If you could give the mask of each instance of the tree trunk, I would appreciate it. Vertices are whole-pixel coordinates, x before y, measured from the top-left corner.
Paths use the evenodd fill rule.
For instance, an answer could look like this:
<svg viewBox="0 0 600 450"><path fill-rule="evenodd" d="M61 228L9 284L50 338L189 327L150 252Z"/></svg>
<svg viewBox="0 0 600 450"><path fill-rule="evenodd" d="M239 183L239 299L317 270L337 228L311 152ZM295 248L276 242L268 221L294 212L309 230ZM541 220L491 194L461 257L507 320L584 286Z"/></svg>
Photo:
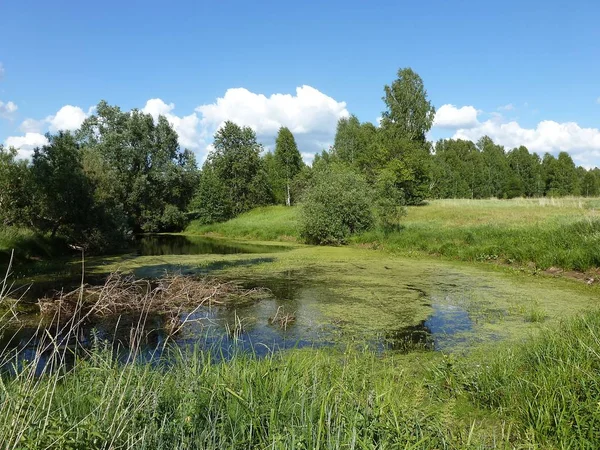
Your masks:
<svg viewBox="0 0 600 450"><path fill-rule="evenodd" d="M289 184L289 180L288 179L287 186L287 191L286 204L287 206L291 206L290 188Z"/></svg>

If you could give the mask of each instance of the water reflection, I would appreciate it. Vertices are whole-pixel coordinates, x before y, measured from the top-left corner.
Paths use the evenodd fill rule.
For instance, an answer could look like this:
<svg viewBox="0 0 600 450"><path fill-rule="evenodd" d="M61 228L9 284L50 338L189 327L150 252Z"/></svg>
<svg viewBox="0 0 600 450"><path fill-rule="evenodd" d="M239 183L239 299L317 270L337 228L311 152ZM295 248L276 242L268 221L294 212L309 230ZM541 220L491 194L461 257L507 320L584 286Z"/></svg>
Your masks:
<svg viewBox="0 0 600 450"><path fill-rule="evenodd" d="M221 254L219 255L231 254L269 253L285 251L290 249L290 247L275 245L266 245L242 243L218 239L212 239L198 236L180 235L166 235L144 235L137 238L135 242L135 251L138 256L186 255L209 254Z"/></svg>

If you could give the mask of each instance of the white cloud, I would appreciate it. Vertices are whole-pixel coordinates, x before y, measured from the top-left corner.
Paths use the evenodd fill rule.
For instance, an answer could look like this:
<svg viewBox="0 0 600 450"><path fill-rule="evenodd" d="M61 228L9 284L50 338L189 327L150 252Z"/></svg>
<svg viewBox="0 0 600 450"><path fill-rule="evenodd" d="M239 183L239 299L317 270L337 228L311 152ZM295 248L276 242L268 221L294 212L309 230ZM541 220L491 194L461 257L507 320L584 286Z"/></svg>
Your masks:
<svg viewBox="0 0 600 450"><path fill-rule="evenodd" d="M19 130L25 133L41 133L45 128L48 123L44 120L37 120L29 118L23 121L19 127Z"/></svg>
<svg viewBox="0 0 600 450"><path fill-rule="evenodd" d="M5 73L5 70L3 65L0 61L0 82L3 78Z"/></svg>
<svg viewBox="0 0 600 450"><path fill-rule="evenodd" d="M472 106L465 106L458 108L451 104L444 104L437 110L434 121L434 125L435 127L456 129L461 128L465 129L474 127L478 125L477 114L478 116L478 111Z"/></svg>
<svg viewBox="0 0 600 450"><path fill-rule="evenodd" d="M511 103L504 105L497 108L498 110L505 111L510 111L515 109L515 106Z"/></svg>
<svg viewBox="0 0 600 450"><path fill-rule="evenodd" d="M153 116L156 121L159 115L165 116L178 135L180 145L184 148L196 151L202 148L203 141L198 128L200 124L200 120L196 113L186 116L180 117L173 114L172 111L175 107L174 103L166 104L161 98L149 99L142 111Z"/></svg>
<svg viewBox="0 0 600 450"><path fill-rule="evenodd" d="M561 151L568 151L577 163L588 167L600 164L600 128L583 128L574 122L560 123L548 120L539 122L535 128L523 128L517 121L504 122L500 120L487 120L470 129L458 129L452 138L468 139L474 141L486 135L492 138L495 142L508 148L513 148L522 145L526 146L530 151L542 154L546 152L556 154Z"/></svg>
<svg viewBox="0 0 600 450"><path fill-rule="evenodd" d="M48 127L50 132L67 131L72 131L77 130L88 116L80 107L69 105L64 105L54 116L48 116L45 120L49 125Z"/></svg>
<svg viewBox="0 0 600 450"><path fill-rule="evenodd" d="M7 138L4 144L7 147L13 147L17 149L19 158L30 158L35 148L48 144L48 140L44 135L37 133L26 133L25 136L15 136Z"/></svg>
<svg viewBox="0 0 600 450"><path fill-rule="evenodd" d="M281 126L286 126L293 132L304 159L308 162L312 161L314 154L328 148L333 142L338 118L349 116L345 102L340 102L309 86L297 87L295 94L274 94L268 97L264 95L253 93L243 88L228 89L222 97L217 99L214 103L198 106L192 114L180 116L175 114L175 104L166 102L159 98L154 98L147 101L142 111L151 115L156 121L159 115L164 115L178 134L180 145L196 152L200 163L204 161L210 149L214 133L225 121L230 120L242 126L249 126L256 131L258 140L268 148L274 145L277 132ZM23 147L25 153L30 147L34 136L38 136L37 143L42 142L40 133L47 129L51 132L62 130L74 130L80 127L83 121L93 113L92 107L86 112L78 106L66 105L55 114L39 120L29 118L22 122L20 130L27 135L7 138L16 147Z"/></svg>
<svg viewBox="0 0 600 450"><path fill-rule="evenodd" d="M0 101L0 117L7 118L9 118L17 111L18 107L14 102L10 101L6 103Z"/></svg>
<svg viewBox="0 0 600 450"><path fill-rule="evenodd" d="M296 89L296 95L286 94L274 94L269 97L251 92L243 88L228 89L223 97L217 99L215 103L200 106L195 109L202 115L201 125L207 135L212 135L225 121L230 120L242 126L249 126L256 131L258 139L268 147L273 145L278 129L282 126L288 127L295 136L300 150L307 154L314 154L332 144L338 119L349 116L345 102L339 102L316 89L310 86L304 85Z"/></svg>

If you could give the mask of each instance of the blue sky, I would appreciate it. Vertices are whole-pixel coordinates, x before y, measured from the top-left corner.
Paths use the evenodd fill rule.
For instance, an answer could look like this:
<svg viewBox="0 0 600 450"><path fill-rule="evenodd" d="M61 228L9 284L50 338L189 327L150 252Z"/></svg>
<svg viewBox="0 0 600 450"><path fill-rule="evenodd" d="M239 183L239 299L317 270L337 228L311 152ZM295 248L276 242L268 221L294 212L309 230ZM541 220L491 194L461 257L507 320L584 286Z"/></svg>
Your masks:
<svg viewBox="0 0 600 450"><path fill-rule="evenodd" d="M140 1L0 1L2 36L0 40L0 142L21 147L24 157L44 132L75 127L101 98L124 109L143 108L154 114L166 113L182 136L182 145L192 147L202 159L215 130L223 120L232 119L255 128L264 145L271 146L278 125L291 126L306 157L332 141L336 119L351 112L364 121L375 121L383 109L383 85L394 80L398 68L410 66L422 76L432 102L441 112L430 135L432 139L455 136L475 139L485 133L510 148L520 142L539 152L569 150L579 164L600 166L600 2L508 1L491 3L479 1L366 2L362 1L295 2L269 1L252 2Z"/></svg>

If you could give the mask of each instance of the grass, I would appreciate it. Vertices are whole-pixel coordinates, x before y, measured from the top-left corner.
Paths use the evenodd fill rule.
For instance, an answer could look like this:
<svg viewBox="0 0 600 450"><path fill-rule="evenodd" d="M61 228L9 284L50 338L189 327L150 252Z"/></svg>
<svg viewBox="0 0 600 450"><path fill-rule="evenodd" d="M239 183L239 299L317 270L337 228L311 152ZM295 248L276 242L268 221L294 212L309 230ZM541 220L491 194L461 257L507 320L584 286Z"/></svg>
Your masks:
<svg viewBox="0 0 600 450"><path fill-rule="evenodd" d="M397 232L386 233L376 230L353 237L354 244L375 246L403 256L417 254L439 256L457 260L476 262L498 262L522 266L533 265L534 269L558 268L583 272L600 267L600 199L568 198L542 198L538 199L488 200L432 200L425 206L409 207L407 216L403 221L403 229ZM203 226L193 223L186 229L186 233L219 235L223 237L270 240L298 240L297 214L299 209L276 206L256 209L224 223Z"/></svg>
<svg viewBox="0 0 600 450"><path fill-rule="evenodd" d="M522 330L506 343L489 342L470 353L460 351L449 355L418 351L404 356L355 346L323 349L306 349L268 355L261 359L243 353L226 362L209 352L171 350L171 357L159 364L134 363L136 348L128 364L117 363L112 345L98 341L78 354L82 356L71 369L60 365L38 377L36 358L50 358L58 363L74 348L67 348L49 335L44 347L34 354L32 362L0 376L0 448L337 448L481 449L486 448L595 448L600 437L600 312L587 312L597 294L596 287L565 280L527 276L474 268L470 264L419 259L404 259L360 248L294 246L293 251L277 253L272 261L249 266L238 264L255 255L183 255L138 258L117 261L121 266L155 264L161 267L174 261L187 267L226 263L222 272L233 276L282 278L309 266L305 276L327 288L314 306L323 309L328 322L339 316L349 322L351 335L356 335L352 323L384 330L430 313L418 295L421 290L440 300L449 297L467 310L476 327L496 333L501 329ZM77 335L78 313L74 315L63 342ZM499 322L484 323L487 316L499 308L507 313ZM0 310L8 295L0 293ZM317 294L312 285L308 292L311 298ZM3 320L13 320L7 309Z"/></svg>
<svg viewBox="0 0 600 450"><path fill-rule="evenodd" d="M559 199L543 199L491 200L434 200L427 206L410 208L402 231L385 235L376 231L364 234L356 238L357 243L377 243L387 250L404 254L415 252L442 256L465 261L493 261L521 265L531 263L540 269L555 267L568 270L584 271L600 267L600 217L598 201L575 198Z"/></svg>
<svg viewBox="0 0 600 450"><path fill-rule="evenodd" d="M597 448L600 437L600 313L593 312L567 322L555 329L546 330L542 335L516 348L506 348L469 375L467 389L472 400L482 407L502 411L517 423L522 433L526 433L543 448Z"/></svg>
<svg viewBox="0 0 600 450"><path fill-rule="evenodd" d="M257 208L226 222L208 225L201 225L196 221L191 222L184 232L191 234L199 234L218 235L222 237L269 241L294 241L298 239L297 220L298 209L294 207L274 206Z"/></svg>

